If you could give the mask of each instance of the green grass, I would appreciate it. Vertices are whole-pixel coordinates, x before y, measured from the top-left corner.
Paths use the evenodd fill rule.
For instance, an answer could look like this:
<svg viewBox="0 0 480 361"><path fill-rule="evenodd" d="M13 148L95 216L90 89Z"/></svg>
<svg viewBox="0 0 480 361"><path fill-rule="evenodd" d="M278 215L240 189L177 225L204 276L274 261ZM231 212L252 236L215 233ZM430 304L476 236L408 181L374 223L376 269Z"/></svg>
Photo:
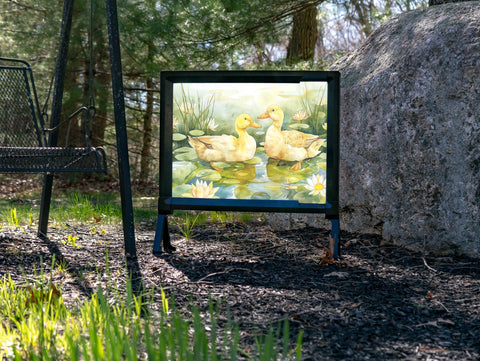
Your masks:
<svg viewBox="0 0 480 361"><path fill-rule="evenodd" d="M86 224L117 224L122 222L122 217L120 201L118 198L110 194L100 194L92 195L73 193L72 194L52 200L49 218L51 224L55 227L61 228L75 223ZM39 213L39 203L25 201L20 203L4 200L0 200L0 230L3 228L9 228L16 229L28 226L34 226L38 219ZM138 201L139 204L134 208L134 216L136 221L155 220L157 215L156 207L142 202Z"/></svg>
<svg viewBox="0 0 480 361"><path fill-rule="evenodd" d="M250 223L254 218L254 214L247 212L233 212L211 211L204 211L200 212L196 211L180 211L176 210L170 218L172 224L176 227L171 231L178 233L186 239L190 239L194 237L196 233L195 228L204 227L212 223L220 224L224 226L228 223ZM264 215L262 215L259 219L264 219Z"/></svg>
<svg viewBox="0 0 480 361"><path fill-rule="evenodd" d="M100 226L106 224L118 224L122 222L122 218L120 200L112 194L100 194L92 195L73 193L52 201L49 217L52 226L62 228L74 224L92 224L92 228L102 228L94 226L98 223ZM193 237L195 227L204 226L210 223L219 223L223 224L235 222L249 223L255 215L248 212L239 213L231 212L221 212L217 211L205 212L174 211L171 217L172 224L176 226L181 235L187 239ZM39 215L39 204L29 201L19 202L0 200L0 231L6 228L15 229L35 226ZM135 222L156 221L157 215L156 197L146 201L141 198L133 199Z"/></svg>
<svg viewBox="0 0 480 361"><path fill-rule="evenodd" d="M23 226L30 226L34 223L35 211L32 206L19 205L19 207L5 206L5 207L0 204L1 211L0 212L0 231L5 226L13 229L17 229Z"/></svg>
<svg viewBox="0 0 480 361"><path fill-rule="evenodd" d="M67 197L66 200L57 205L52 208L51 218L54 223L63 223L70 220L74 220L80 223L95 222L99 222L102 220L107 220L117 222L121 219L121 209L109 200L101 199L100 196L91 196L74 193Z"/></svg>
<svg viewBox="0 0 480 361"><path fill-rule="evenodd" d="M160 300L153 289L138 295L133 294L130 282L126 283L126 292L121 291L109 281L105 289L99 288L91 297L67 305L62 294L62 286L51 282L52 277L41 272L25 278L27 283L18 284L8 275L0 279L0 359L25 360L153 360L179 361L250 360L270 361L277 360L301 360L302 332L293 343L290 336L288 320L272 326L266 333L254 332L253 346L242 350L239 327L231 318L227 308L226 315L221 314L219 302L210 301L208 310L202 311L193 304L188 311L180 312L161 289ZM53 224L58 227L74 223L92 224L91 231L97 233L98 224L121 223L121 213L118 201L107 196L93 196L73 194L53 202L50 214ZM3 228L20 229L33 226L38 218L38 207L31 203L12 203L1 200L0 208L0 233ZM211 222L223 223L237 220L250 221L252 214L244 214L242 219L226 212L176 212L173 216L179 229L188 237L194 235L194 227L204 226ZM136 220L156 220L156 208L145 208L136 214ZM80 247L75 235L71 234L61 242L70 247ZM66 266L52 258L51 272L61 272ZM107 255L107 276L110 281L108 265Z"/></svg>
<svg viewBox="0 0 480 361"><path fill-rule="evenodd" d="M195 227L205 225L207 220L207 214L204 212L189 212L175 211L172 218L172 222L177 228L181 235L187 240L192 238L196 234L194 230Z"/></svg>
<svg viewBox="0 0 480 361"><path fill-rule="evenodd" d="M134 295L128 282L125 297L116 289L106 291L99 289L86 301L69 307L64 303L61 286L51 283L43 273L27 284L19 285L8 276L4 277L0 280L0 358L23 360L167 360L175 361L194 360L200 361L249 359L254 360L301 360L301 333L295 345L290 344L288 320L274 328L265 335L256 336L254 348L248 352L239 347L239 328L228 316L226 325L222 325L221 331L218 323L219 315L219 306L210 300L208 311L203 316L197 307L192 306L189 319L182 315L166 297L162 289L161 309L157 312L150 312L153 301L153 291L139 296Z"/></svg>

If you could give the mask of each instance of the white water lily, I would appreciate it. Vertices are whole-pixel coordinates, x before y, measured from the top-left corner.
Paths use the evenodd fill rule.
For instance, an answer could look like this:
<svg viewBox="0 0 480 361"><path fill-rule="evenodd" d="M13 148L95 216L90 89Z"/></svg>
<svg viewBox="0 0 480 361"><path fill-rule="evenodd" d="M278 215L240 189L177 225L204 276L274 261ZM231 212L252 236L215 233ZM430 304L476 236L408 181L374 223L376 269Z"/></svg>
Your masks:
<svg viewBox="0 0 480 361"><path fill-rule="evenodd" d="M217 129L218 125L219 124L216 124L214 119L212 118L210 118L207 123L207 129L212 130L210 131L215 131Z"/></svg>
<svg viewBox="0 0 480 361"><path fill-rule="evenodd" d="M310 115L305 111L304 110L300 110L292 116L292 120L295 121L301 121L306 119L309 118Z"/></svg>
<svg viewBox="0 0 480 361"><path fill-rule="evenodd" d="M192 184L192 193L193 197L198 198L214 198L215 194L218 190L220 188L216 187L213 187L213 182L207 183L206 181L198 180L197 180L195 185Z"/></svg>
<svg viewBox="0 0 480 361"><path fill-rule="evenodd" d="M309 194L314 196L319 195L322 197L326 197L326 180L324 176L319 174L317 174L310 176L307 180L307 184L305 187L310 191Z"/></svg>

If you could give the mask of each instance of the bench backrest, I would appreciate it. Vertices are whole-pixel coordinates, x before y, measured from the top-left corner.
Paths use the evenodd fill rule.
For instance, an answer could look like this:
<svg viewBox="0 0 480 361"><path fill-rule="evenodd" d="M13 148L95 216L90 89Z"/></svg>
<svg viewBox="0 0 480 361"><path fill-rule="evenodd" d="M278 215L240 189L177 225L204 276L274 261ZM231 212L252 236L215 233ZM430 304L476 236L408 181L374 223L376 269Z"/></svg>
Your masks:
<svg viewBox="0 0 480 361"><path fill-rule="evenodd" d="M46 146L46 139L44 131L43 117L40 113L32 72L30 66L25 62L20 60L0 58L0 147L42 147Z"/></svg>

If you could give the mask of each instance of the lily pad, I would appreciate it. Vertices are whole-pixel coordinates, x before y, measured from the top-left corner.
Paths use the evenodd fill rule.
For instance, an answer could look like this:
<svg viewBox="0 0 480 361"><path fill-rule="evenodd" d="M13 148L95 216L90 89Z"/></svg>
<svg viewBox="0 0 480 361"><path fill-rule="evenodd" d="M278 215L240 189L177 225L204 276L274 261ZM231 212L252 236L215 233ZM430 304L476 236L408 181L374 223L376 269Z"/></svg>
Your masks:
<svg viewBox="0 0 480 361"><path fill-rule="evenodd" d="M270 199L277 199L281 198L284 192L285 188L285 186L284 185L276 184L272 184L270 185L265 185L265 189L267 190L270 197Z"/></svg>
<svg viewBox="0 0 480 361"><path fill-rule="evenodd" d="M187 138L184 134L178 133L173 133L172 137L173 141L181 141Z"/></svg>
<svg viewBox="0 0 480 361"><path fill-rule="evenodd" d="M325 198L323 197L322 196L323 200L319 195L314 196L309 194L311 192L308 190L304 190L306 191L302 191L295 194L294 199L301 203L320 203L325 202Z"/></svg>
<svg viewBox="0 0 480 361"><path fill-rule="evenodd" d="M246 186L239 186L235 188L234 193L235 197L238 199L248 199L255 193Z"/></svg>
<svg viewBox="0 0 480 361"><path fill-rule="evenodd" d="M270 159L266 167L267 175L270 180L277 183L294 183L290 182L290 178L294 178L298 179L298 181L306 179L310 175L312 174L312 170L308 166L306 162L302 165L302 169L298 171L292 171L291 167L296 163L294 162L289 162Z"/></svg>
<svg viewBox="0 0 480 361"><path fill-rule="evenodd" d="M222 177L220 173L214 170L208 169L204 169L206 170L201 170L197 172L196 176L204 180L213 181L219 181Z"/></svg>
<svg viewBox="0 0 480 361"><path fill-rule="evenodd" d="M232 164L230 163L218 161L219 162L212 162L212 165L217 168L224 169L232 167Z"/></svg>
<svg viewBox="0 0 480 361"><path fill-rule="evenodd" d="M224 184L231 185L240 184L241 182L240 180L231 178L225 178L221 180L221 183Z"/></svg>
<svg viewBox="0 0 480 361"><path fill-rule="evenodd" d="M183 147L173 150L174 155L175 154L182 153L184 153L190 152L194 149L190 147Z"/></svg>
<svg viewBox="0 0 480 361"><path fill-rule="evenodd" d="M176 152L175 157L176 160L183 161L189 161L193 160L197 158L197 155L194 149L192 148L190 148L185 147L179 149L188 149L188 151L181 151Z"/></svg>
<svg viewBox="0 0 480 361"><path fill-rule="evenodd" d="M177 186L172 189L172 196L175 197L192 197L192 192L191 194L192 186L189 184L184 184Z"/></svg>
<svg viewBox="0 0 480 361"><path fill-rule="evenodd" d="M180 184L184 183L184 182L192 172L196 170L196 169L195 165L190 162L184 161L181 161L177 162L173 162L172 165L172 182L175 184Z"/></svg>
<svg viewBox="0 0 480 361"><path fill-rule="evenodd" d="M311 127L307 124L301 123L294 123L289 125L289 128L298 130L299 129L307 129Z"/></svg>
<svg viewBox="0 0 480 361"><path fill-rule="evenodd" d="M253 158L246 161L244 161L244 163L249 164L257 164L261 163L262 160L261 159L257 157L253 157Z"/></svg>
<svg viewBox="0 0 480 361"><path fill-rule="evenodd" d="M322 159L320 158L315 164L315 168L317 168L316 172L317 172L321 169L326 170L326 159Z"/></svg>
<svg viewBox="0 0 480 361"><path fill-rule="evenodd" d="M251 197L251 199L262 200L266 200L271 199L270 195L266 192L255 192Z"/></svg>
<svg viewBox="0 0 480 361"><path fill-rule="evenodd" d="M189 134L196 137L201 136L205 134L204 131L196 129L189 131Z"/></svg>
<svg viewBox="0 0 480 361"><path fill-rule="evenodd" d="M245 164L238 162L236 163L234 163L233 166L235 170L237 170L245 168Z"/></svg>
<svg viewBox="0 0 480 361"><path fill-rule="evenodd" d="M241 183L243 184L248 183L254 180L256 176L255 165L237 163L237 165L241 164L241 167L233 167L225 169L221 174L223 178L227 178L235 180L235 183L229 183L232 184L237 184Z"/></svg>

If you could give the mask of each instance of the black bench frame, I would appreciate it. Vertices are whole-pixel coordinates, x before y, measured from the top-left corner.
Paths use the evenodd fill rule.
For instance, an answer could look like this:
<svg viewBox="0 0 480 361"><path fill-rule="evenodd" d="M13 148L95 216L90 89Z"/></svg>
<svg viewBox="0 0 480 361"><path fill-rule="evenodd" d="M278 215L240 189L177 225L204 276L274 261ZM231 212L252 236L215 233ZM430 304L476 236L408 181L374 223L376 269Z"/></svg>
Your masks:
<svg viewBox="0 0 480 361"><path fill-rule="evenodd" d="M117 147L121 202L125 252L127 259L135 259L136 253L132 199L129 161L128 154L128 141L126 129L124 94L117 9L116 0L105 0L109 43L113 101ZM64 0L59 52L57 58L55 73L55 83L53 95L51 117L51 124L60 124L60 119L67 59L72 20L74 0ZM44 237L47 233L48 219L53 183L53 172L46 172L44 177L38 234ZM49 134L47 147L56 148L58 132L54 131Z"/></svg>
<svg viewBox="0 0 480 361"><path fill-rule="evenodd" d="M58 124L50 124L49 128L45 127L48 120L47 116L41 112L31 67L26 61L0 57L0 62L9 65L0 65L0 172L107 172L105 151L101 148L95 148L90 145L89 136L89 124L90 114L95 108L83 106L66 119ZM70 122L78 115L84 115L85 139L86 147L81 148L49 146L48 135L59 130L59 125Z"/></svg>

